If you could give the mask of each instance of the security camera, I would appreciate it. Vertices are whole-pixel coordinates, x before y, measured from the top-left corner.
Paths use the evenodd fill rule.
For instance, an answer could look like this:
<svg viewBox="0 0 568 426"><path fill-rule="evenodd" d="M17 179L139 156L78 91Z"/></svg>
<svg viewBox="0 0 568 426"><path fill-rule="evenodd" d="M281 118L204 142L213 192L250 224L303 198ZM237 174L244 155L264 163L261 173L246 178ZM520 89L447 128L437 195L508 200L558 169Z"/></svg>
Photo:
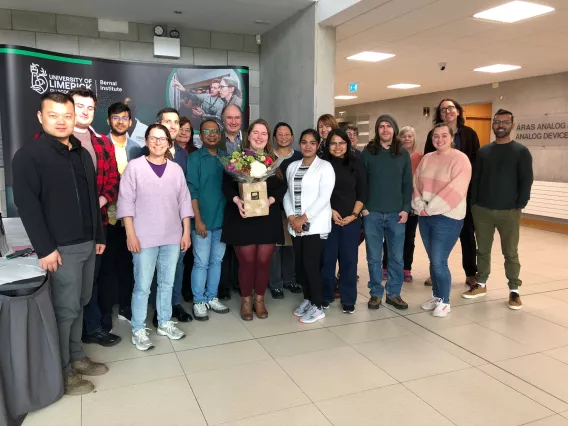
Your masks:
<svg viewBox="0 0 568 426"><path fill-rule="evenodd" d="M445 71L447 64L446 62L441 62L440 61L439 66L440 71Z"/></svg>

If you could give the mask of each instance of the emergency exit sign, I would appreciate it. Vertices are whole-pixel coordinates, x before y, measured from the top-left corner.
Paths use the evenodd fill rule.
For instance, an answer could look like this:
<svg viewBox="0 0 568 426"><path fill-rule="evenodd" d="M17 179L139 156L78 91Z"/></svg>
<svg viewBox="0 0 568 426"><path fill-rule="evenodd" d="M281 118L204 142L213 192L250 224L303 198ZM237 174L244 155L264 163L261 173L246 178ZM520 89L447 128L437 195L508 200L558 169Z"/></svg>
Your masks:
<svg viewBox="0 0 568 426"><path fill-rule="evenodd" d="M359 83L351 83L349 86L349 93L354 93L358 91Z"/></svg>

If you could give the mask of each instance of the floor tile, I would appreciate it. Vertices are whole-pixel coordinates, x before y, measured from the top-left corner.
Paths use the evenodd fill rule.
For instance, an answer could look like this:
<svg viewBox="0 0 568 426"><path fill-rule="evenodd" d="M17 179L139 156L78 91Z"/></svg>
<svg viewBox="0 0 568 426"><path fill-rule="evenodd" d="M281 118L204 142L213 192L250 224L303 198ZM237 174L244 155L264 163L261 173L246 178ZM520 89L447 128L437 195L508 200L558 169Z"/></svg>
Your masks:
<svg viewBox="0 0 568 426"><path fill-rule="evenodd" d="M564 306L559 306L554 308L536 311L530 313L533 315L546 320L562 326L568 328L568 304L564 304Z"/></svg>
<svg viewBox="0 0 568 426"><path fill-rule="evenodd" d="M488 425L515 426L523 424L550 416L554 413L514 390L476 369L468 369L425 378L405 383L406 387L447 418L458 426L464 425L473 426L477 425L484 426Z"/></svg>
<svg viewBox="0 0 568 426"><path fill-rule="evenodd" d="M568 364L568 346L565 346L565 347L554 349L553 350L544 352L544 354L545 354L566 364Z"/></svg>
<svg viewBox="0 0 568 426"><path fill-rule="evenodd" d="M312 401L318 401L396 383L394 379L351 347L342 347L288 357L278 358L277 361L287 373Z"/></svg>
<svg viewBox="0 0 568 426"><path fill-rule="evenodd" d="M455 307L447 317L443 318L434 317L431 312L422 311L422 313L415 314L406 316L407 319L420 325L429 330L434 331L458 326L472 323L473 321L462 313L457 309L461 307Z"/></svg>
<svg viewBox="0 0 568 426"><path fill-rule="evenodd" d="M496 363L496 365L504 369L539 388L568 403L568 386L567 382L568 374L568 365L543 354L534 354L526 356Z"/></svg>
<svg viewBox="0 0 568 426"><path fill-rule="evenodd" d="M401 385L395 385L321 401L316 404L334 426L422 426L452 426L451 422L407 389Z"/></svg>
<svg viewBox="0 0 568 426"><path fill-rule="evenodd" d="M329 328L330 331L343 340L351 345L355 344L387 339L404 335L412 334L410 331L396 324L389 319L374 321L333 327Z"/></svg>
<svg viewBox="0 0 568 426"><path fill-rule="evenodd" d="M510 338L477 324L466 325L438 331L437 333L441 336L460 346L478 356L491 362L502 360L525 355L532 353L536 351Z"/></svg>
<svg viewBox="0 0 568 426"><path fill-rule="evenodd" d="M494 331L517 341L537 351L544 351L568 345L568 329L540 318L527 314L514 317L508 317L479 323L483 326Z"/></svg>
<svg viewBox="0 0 568 426"><path fill-rule="evenodd" d="M32 413L27 416L22 426L81 426L81 397L77 396L62 396L64 397L54 404L41 410Z"/></svg>
<svg viewBox="0 0 568 426"><path fill-rule="evenodd" d="M82 426L146 426L165 425L170 426L207 425L185 376L180 377L172 378L89 394L83 398Z"/></svg>
<svg viewBox="0 0 568 426"><path fill-rule="evenodd" d="M187 376L196 397L208 423L215 424L237 420L288 408L309 404L309 400L277 363L273 361L261 361L255 363L240 365L212 371L191 374Z"/></svg>
<svg viewBox="0 0 568 426"><path fill-rule="evenodd" d="M97 391L115 388L141 383L185 375L175 353L168 354L152 356L108 363L109 372L102 376L89 377L88 380L92 381Z"/></svg>
<svg viewBox="0 0 568 426"><path fill-rule="evenodd" d="M282 357L291 356L304 353L314 352L344 346L348 345L328 329L323 328L314 330L292 333L281 335L258 339L258 341L271 356L275 358Z"/></svg>
<svg viewBox="0 0 568 426"><path fill-rule="evenodd" d="M330 327L378 320L397 317L397 313L383 307L378 310L372 310L368 309L366 299L359 298L356 307L355 313L351 314L347 314L343 313L338 302L330 306L330 309L326 310L326 318L318 322L325 327Z"/></svg>
<svg viewBox="0 0 568 426"><path fill-rule="evenodd" d="M239 342L203 348L177 352L177 356L182 367L186 374L199 373L204 371L215 370L232 366L273 359L269 355L257 341L253 340Z"/></svg>
<svg viewBox="0 0 568 426"><path fill-rule="evenodd" d="M525 426L568 426L568 419L559 415L555 415L555 416L550 417L526 424Z"/></svg>
<svg viewBox="0 0 568 426"><path fill-rule="evenodd" d="M478 369L526 396L534 401L555 412L558 413L568 410L568 404L556 397L550 394L520 378L493 364L488 364L477 367Z"/></svg>
<svg viewBox="0 0 568 426"><path fill-rule="evenodd" d="M546 294L549 297L553 298L557 300L561 300L565 302L568 302L568 289L563 290L562 290L550 292ZM564 281L565 284L567 288L568 288L568 282Z"/></svg>
<svg viewBox="0 0 568 426"><path fill-rule="evenodd" d="M400 382L412 380L424 377L472 367L471 366L418 336L409 335L375 342L360 344L353 347L391 376Z"/></svg>
<svg viewBox="0 0 568 426"><path fill-rule="evenodd" d="M523 307L523 311L529 312L540 311L553 308L562 307L568 310L568 303L550 296L546 294L534 294L522 297Z"/></svg>
<svg viewBox="0 0 568 426"><path fill-rule="evenodd" d="M504 301L484 301L478 299L478 303L474 303L453 307L451 315L458 314L460 317L469 319L473 322L481 322L510 316L521 315L522 312L509 309Z"/></svg>
<svg viewBox="0 0 568 426"><path fill-rule="evenodd" d="M289 426L293 425L312 426L330 426L332 425L318 409L312 404L310 404L262 415L223 424L223 426Z"/></svg>

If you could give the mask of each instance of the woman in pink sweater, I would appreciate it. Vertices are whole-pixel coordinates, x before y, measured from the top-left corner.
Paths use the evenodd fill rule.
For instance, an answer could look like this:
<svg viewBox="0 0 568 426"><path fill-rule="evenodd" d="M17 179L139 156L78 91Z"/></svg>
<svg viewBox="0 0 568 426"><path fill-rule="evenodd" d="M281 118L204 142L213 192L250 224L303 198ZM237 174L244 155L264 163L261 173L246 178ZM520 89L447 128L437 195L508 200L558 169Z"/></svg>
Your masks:
<svg viewBox="0 0 568 426"><path fill-rule="evenodd" d="M448 258L460 235L466 213L466 203L468 187L471 179L471 165L467 156L458 150L454 149L452 129L445 122L435 126L433 133L433 144L437 151L425 155L419 165L414 176L414 190L412 204L412 208L419 217L419 226L422 239L430 261L430 270L433 286L433 297L420 306L425 310L431 311L434 317L445 317L451 312L450 301L451 275L448 265Z"/></svg>

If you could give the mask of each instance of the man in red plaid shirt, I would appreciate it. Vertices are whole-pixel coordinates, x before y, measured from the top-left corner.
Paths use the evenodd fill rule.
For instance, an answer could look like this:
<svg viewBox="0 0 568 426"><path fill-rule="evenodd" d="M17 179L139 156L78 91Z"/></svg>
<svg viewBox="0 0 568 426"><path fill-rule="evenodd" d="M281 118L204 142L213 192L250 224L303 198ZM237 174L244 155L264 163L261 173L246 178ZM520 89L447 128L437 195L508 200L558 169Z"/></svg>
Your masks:
<svg viewBox="0 0 568 426"><path fill-rule="evenodd" d="M93 121L97 99L93 91L83 88L78 88L69 92L75 103L76 122L73 134L80 140L81 144L90 154L96 169L98 194L105 234L108 223L107 207L118 198L119 177L113 145L107 137L97 133L90 127ZM84 310L83 335L83 343L95 343L107 347L115 345L121 341L120 337L113 334L103 328L101 314L98 304L98 292L110 291L112 289L98 288L98 272L100 268L101 256L97 256L96 261L94 282L91 300Z"/></svg>

